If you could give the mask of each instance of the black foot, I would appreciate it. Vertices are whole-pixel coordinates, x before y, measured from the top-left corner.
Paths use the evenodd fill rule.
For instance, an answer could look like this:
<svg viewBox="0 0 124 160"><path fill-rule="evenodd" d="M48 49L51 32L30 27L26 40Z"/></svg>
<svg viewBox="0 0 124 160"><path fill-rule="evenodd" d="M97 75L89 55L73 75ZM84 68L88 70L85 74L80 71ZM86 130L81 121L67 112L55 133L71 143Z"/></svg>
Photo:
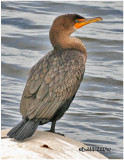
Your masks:
<svg viewBox="0 0 124 160"><path fill-rule="evenodd" d="M50 130L45 130L46 132L50 132L55 133Z"/></svg>
<svg viewBox="0 0 124 160"><path fill-rule="evenodd" d="M64 134L57 132L49 130L46 130L46 132L50 132L61 135L62 136L64 136Z"/></svg>
<svg viewBox="0 0 124 160"><path fill-rule="evenodd" d="M62 136L64 136L64 134L59 133L55 132L55 127L56 121L54 121L56 120L52 121L51 129L46 132L50 132L61 135Z"/></svg>
<svg viewBox="0 0 124 160"><path fill-rule="evenodd" d="M64 134L57 132L53 132L56 134L58 134L62 136L66 136Z"/></svg>

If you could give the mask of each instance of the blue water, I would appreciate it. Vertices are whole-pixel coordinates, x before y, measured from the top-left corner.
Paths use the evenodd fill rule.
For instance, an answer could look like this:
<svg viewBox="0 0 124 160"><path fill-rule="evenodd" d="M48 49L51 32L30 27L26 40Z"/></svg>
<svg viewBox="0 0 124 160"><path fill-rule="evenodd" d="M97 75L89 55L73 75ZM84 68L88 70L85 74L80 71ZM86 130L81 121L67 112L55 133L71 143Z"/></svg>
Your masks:
<svg viewBox="0 0 124 160"><path fill-rule="evenodd" d="M82 40L87 50L88 55L87 59L85 75L77 94L69 109L62 118L62 119L57 122L56 131L63 133L67 136L90 146L106 147L111 148L111 152L100 152L109 158L115 158L117 159L122 158L122 148L123 130L122 126L123 118L123 102L122 98L123 92L122 88L123 84L123 78L122 74L123 68L123 16L123 5L122 1L108 2L103 1L94 2L96 1L68 2L44 2L40 1L36 2L30 1L17 2L2 2L1 8L2 24L1 28L2 40L1 50L2 64L1 87L2 91L1 95L2 105L2 129L10 128L17 124L21 119L21 115L19 111L19 105L29 70L42 56L52 49L49 39L49 30L55 17L62 14L69 13L77 13L87 18L98 17L103 17L103 22L92 23L76 31L73 35L74 36ZM50 123L40 127L38 129L45 130L50 128Z"/></svg>

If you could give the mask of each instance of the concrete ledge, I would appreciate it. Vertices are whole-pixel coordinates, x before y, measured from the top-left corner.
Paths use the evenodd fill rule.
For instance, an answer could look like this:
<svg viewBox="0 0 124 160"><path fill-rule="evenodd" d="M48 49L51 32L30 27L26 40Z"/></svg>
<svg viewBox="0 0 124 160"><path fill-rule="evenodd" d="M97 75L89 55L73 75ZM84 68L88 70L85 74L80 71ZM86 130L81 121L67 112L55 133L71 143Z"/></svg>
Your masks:
<svg viewBox="0 0 124 160"><path fill-rule="evenodd" d="M6 135L9 130L9 129L5 130L2 130L1 137L2 135L1 144L2 154L1 158L4 159L13 159L11 160L17 159L15 160L19 159L24 160L29 159L38 160L36 159L43 160L51 159L62 160L86 160L105 159L109 159L107 158L98 152L94 151L90 151L86 152L79 151L79 148L82 147L87 148L87 146L83 144L72 139L55 134L38 130L35 133L32 137L22 142L17 142L16 140L8 138Z"/></svg>

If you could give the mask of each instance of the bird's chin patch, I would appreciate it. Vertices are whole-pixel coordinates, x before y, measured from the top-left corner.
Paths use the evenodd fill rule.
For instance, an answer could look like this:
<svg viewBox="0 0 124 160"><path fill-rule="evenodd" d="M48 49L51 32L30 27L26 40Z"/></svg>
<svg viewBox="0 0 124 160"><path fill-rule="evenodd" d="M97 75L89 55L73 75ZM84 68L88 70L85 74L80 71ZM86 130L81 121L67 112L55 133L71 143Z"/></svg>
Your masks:
<svg viewBox="0 0 124 160"><path fill-rule="evenodd" d="M77 29L74 25L73 27L75 32Z"/></svg>

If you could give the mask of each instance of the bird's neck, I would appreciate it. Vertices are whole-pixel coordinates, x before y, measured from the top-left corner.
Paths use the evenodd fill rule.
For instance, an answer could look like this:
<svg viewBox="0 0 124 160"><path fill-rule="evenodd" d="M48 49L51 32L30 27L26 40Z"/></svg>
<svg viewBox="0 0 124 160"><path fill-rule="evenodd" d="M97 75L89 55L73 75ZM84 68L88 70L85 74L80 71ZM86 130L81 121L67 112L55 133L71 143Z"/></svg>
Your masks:
<svg viewBox="0 0 124 160"><path fill-rule="evenodd" d="M81 51L84 55L85 57L85 63L87 58L87 53L85 48L81 40L78 39L74 37L72 37L68 35L61 34L61 36L53 36L52 38L50 37L51 42L55 50L56 49L73 49Z"/></svg>

